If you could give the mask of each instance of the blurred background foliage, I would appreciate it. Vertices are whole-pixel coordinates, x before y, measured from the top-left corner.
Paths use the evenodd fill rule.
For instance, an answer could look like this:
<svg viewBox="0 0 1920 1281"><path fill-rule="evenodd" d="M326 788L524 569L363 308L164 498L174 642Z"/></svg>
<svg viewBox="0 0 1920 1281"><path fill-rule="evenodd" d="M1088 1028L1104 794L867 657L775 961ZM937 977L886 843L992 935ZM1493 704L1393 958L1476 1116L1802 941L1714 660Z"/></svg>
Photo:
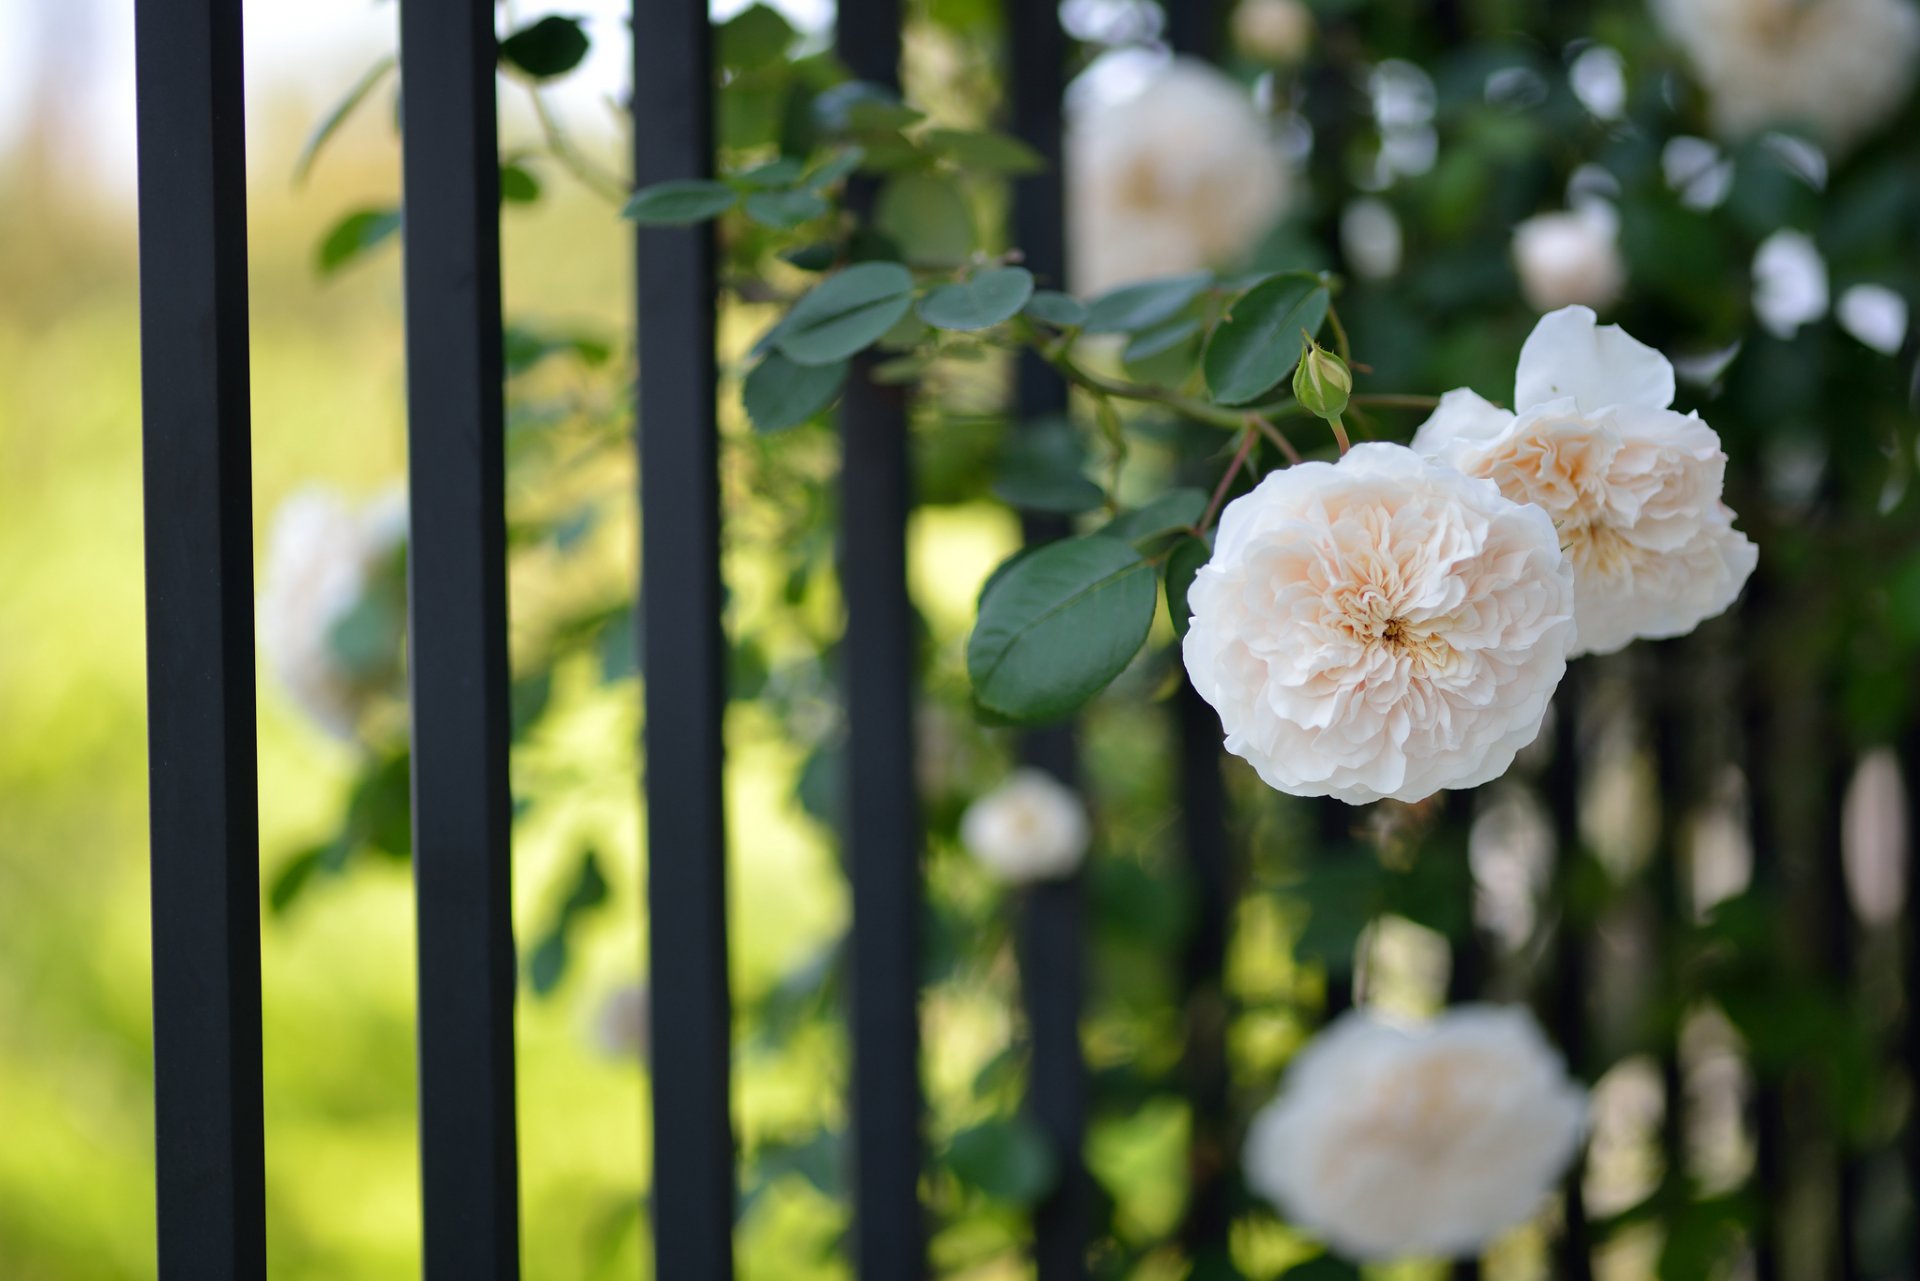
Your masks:
<svg viewBox="0 0 1920 1281"><path fill-rule="evenodd" d="M1827 156L1784 134L1675 155L1673 139L1711 137L1701 92L1641 3L1319 2L1306 58L1283 69L1220 42L1222 65L1262 91L1303 170L1289 212L1249 262L1342 271L1341 311L1374 386L1508 398L1514 356L1533 321L1510 257L1514 224L1596 194L1616 205L1628 284L1607 318L1684 362L1680 409L1698 408L1727 442L1731 499L1763 557L1743 607L1690 637L1579 665L1578 710L1502 784L1421 807L1352 811L1275 796L1235 762L1227 772L1240 872L1222 992L1189 991L1184 958L1198 906L1182 857L1169 624L1083 719L1086 787L1101 836L1087 871L1094 949L1082 1032L1095 1089L1087 1158L1102 1192L1099 1277L1346 1276L1237 1188L1233 1135L1315 1025L1354 1000L1415 1012L1473 994L1536 1002L1598 1101L1584 1188L1600 1276L1901 1276L1913 1265L1912 1013L1897 749L1917 742L1911 665L1920 630L1910 339L1876 351L1821 307L1782 334L1755 315L1751 263L1783 227L1812 237L1836 297L1853 284L1920 290L1920 105L1847 154ZM134 259L128 183L87 177L51 98L32 102L0 177L0 883L0 1274L23 1281L115 1281L153 1271ZM645 1266L644 1054L617 999L642 956L628 298L618 88L564 92L626 38L616 11L544 27L532 9L513 14L502 91L509 344L517 914L527 980L519 1011L523 1222L530 1279L632 1276ZM846 1068L837 946L848 909L831 826L838 797L833 435L824 416L779 433L754 432L736 396L748 349L810 267L774 258L810 208L790 198L728 214L724 479L733 703L728 720L742 1275L776 1281L844 1277ZM418 1275L404 737L395 724L348 745L306 723L262 666L260 743L270 1245L275 1278ZM1005 891L958 848L959 813L1011 766L1011 739L971 717L963 649L980 583L1020 540L1007 494L1068 505L1111 474L1101 441L1040 458L1007 447L1007 364L995 357L917 368L912 581L925 639L921 770L929 832L925 1022L934 1262L948 1278L1022 1277L1028 1207L1048 1190L1058 1162L1019 1117L1025 1050ZM378 34L303 99L256 71L250 145L256 519L263 537L281 500L315 480L372 497L404 469L392 88ZM722 27L722 146L736 172L766 160L838 79L817 14L750 7ZM968 132L1003 122L1003 14L994 0L916 0L906 38L906 96L940 126ZM896 225L1001 248L1006 181L903 183ZM1118 498L1213 480L1186 428L1134 417ZM1081 58L1165 36L1153 4L1068 0ZM1229 1257L1191 1257L1193 1187L1223 1180L1234 1217ZM1489 1277L1548 1275L1560 1208L1489 1255ZM1191 1104L1214 1038L1226 1055L1226 1133ZM312 125L368 66L365 98L311 156ZM1413 422L1384 415L1368 429L1402 440Z"/></svg>

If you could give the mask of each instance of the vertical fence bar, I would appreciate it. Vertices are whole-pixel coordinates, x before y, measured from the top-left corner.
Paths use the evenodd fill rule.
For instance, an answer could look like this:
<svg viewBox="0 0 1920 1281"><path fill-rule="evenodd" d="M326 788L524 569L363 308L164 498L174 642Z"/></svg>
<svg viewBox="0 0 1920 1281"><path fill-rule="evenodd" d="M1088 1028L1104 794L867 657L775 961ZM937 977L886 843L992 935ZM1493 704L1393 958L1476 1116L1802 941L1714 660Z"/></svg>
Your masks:
<svg viewBox="0 0 1920 1281"><path fill-rule="evenodd" d="M845 843L852 892L851 983L853 1090L854 1245L859 1275L867 1281L909 1281L925 1275L925 1228L918 1192L923 1145L918 1012L923 844L914 767L915 622L908 594L906 540L910 490L905 393L872 383L870 356L854 362L841 410L841 579L846 608L843 666L849 727ZM856 78L897 88L901 15L898 0L840 0L836 33L837 52ZM853 193L856 209L869 203L872 189L860 184Z"/></svg>
<svg viewBox="0 0 1920 1281"><path fill-rule="evenodd" d="M511 927L503 417L493 6L465 0L402 0L400 12L410 510L409 601L414 853L418 932L420 1118L425 1272L428 1281L498 1281L518 1274L514 1048L515 965Z"/></svg>
<svg viewBox="0 0 1920 1281"><path fill-rule="evenodd" d="M1087 1081L1079 1032L1085 965L1084 885L1078 874L1069 880L1040 882L1028 891L1020 924L1021 985L1033 1043L1028 1105L1031 1117L1051 1141L1060 1161L1060 1182L1034 1212L1034 1255L1039 1281L1078 1281L1085 1276L1094 1191L1082 1154L1086 1127ZM1064 288L1067 276L1064 215L1062 101L1069 45L1054 5L1011 2L1006 6L1010 130L1045 159L1046 168L1013 184L1013 242L1043 287ZM1020 428L1068 410L1065 381L1033 352L1023 352L1017 367L1015 408ZM1071 726L1058 726L1025 735L1021 745L1022 759L1073 786L1079 777L1075 737ZM1071 534L1070 521L1050 513L1023 513L1023 537L1030 546Z"/></svg>
<svg viewBox="0 0 1920 1281"><path fill-rule="evenodd" d="M252 622L252 556L242 22L240 0L139 0L135 13L138 134L140 275L158 1243L159 1275L169 1281L217 1281L265 1276L256 751Z"/></svg>
<svg viewBox="0 0 1920 1281"><path fill-rule="evenodd" d="M725 1280L733 1276L734 1148L730 1114L730 998L728 989L723 781L725 683L716 400L714 240L710 225L687 228L643 227L637 231L640 487L642 547L641 653L646 657L645 704L650 973L660 979L651 986L654 1275ZM634 169L637 185L711 177L713 171L711 30L706 7L673 0L634 0Z"/></svg>
<svg viewBox="0 0 1920 1281"><path fill-rule="evenodd" d="M1587 924L1574 909L1582 850L1579 810L1582 789L1581 730L1582 705L1588 674L1583 665L1570 667L1553 699L1553 748L1541 791L1553 828L1554 864L1551 899L1561 910L1548 959L1548 987L1541 994L1545 1022L1564 1056L1571 1076L1591 1084L1587 998L1589 967ZM1584 1197L1585 1154L1583 1149L1563 1183L1563 1227L1553 1246L1555 1275L1563 1281L1592 1281L1590 1231Z"/></svg>

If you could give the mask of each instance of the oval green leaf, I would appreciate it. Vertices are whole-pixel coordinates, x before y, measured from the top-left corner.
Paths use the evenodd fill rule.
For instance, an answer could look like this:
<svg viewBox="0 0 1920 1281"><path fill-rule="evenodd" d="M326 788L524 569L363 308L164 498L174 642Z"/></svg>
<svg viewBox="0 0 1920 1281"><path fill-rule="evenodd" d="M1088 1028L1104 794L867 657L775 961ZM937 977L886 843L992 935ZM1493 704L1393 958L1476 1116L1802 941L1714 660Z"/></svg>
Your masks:
<svg viewBox="0 0 1920 1281"><path fill-rule="evenodd" d="M635 192L623 209L622 217L644 225L688 225L718 216L733 207L738 195L732 187L720 182L700 180L676 180L655 184Z"/></svg>
<svg viewBox="0 0 1920 1281"><path fill-rule="evenodd" d="M1028 316L1045 324L1062 329L1080 326L1086 322L1089 314L1087 306L1069 294L1051 290L1035 291L1023 309Z"/></svg>
<svg viewBox="0 0 1920 1281"><path fill-rule="evenodd" d="M1191 611L1188 601L1188 592L1197 573L1211 558L1211 549L1206 542L1191 535L1185 535L1175 542L1168 556L1165 572L1165 590L1169 614L1176 636L1184 639L1190 624Z"/></svg>
<svg viewBox="0 0 1920 1281"><path fill-rule="evenodd" d="M1201 363L1210 394L1217 403L1235 406L1256 400L1290 374L1300 358L1302 347L1301 331L1317 335L1329 307L1329 292L1317 276L1289 274L1271 278L1247 290L1229 306L1226 314L1208 340Z"/></svg>
<svg viewBox="0 0 1920 1281"><path fill-rule="evenodd" d="M590 47L590 42L578 19L551 14L513 33L500 42L499 53L501 59L534 79L548 79L562 75L576 67L585 57Z"/></svg>
<svg viewBox="0 0 1920 1281"><path fill-rule="evenodd" d="M827 407L839 396L849 369L846 361L814 366L796 364L776 351L769 354L749 371L744 380L742 394L743 404L756 430L765 433L783 431L806 421Z"/></svg>
<svg viewBox="0 0 1920 1281"><path fill-rule="evenodd" d="M1031 273L1022 267L1012 266L980 271L964 282L944 285L934 290L919 302L917 309L921 318L937 328L962 332L982 330L1004 322L1018 313L1032 295L1034 283Z"/></svg>
<svg viewBox="0 0 1920 1281"><path fill-rule="evenodd" d="M783 190L757 190L747 195L744 202L745 213L757 224L780 230L790 230L827 212L829 207L826 201L811 191L800 189Z"/></svg>
<svg viewBox="0 0 1920 1281"><path fill-rule="evenodd" d="M1088 333L1131 333L1157 326L1174 317L1214 282L1211 273L1199 272L1120 287L1096 298L1088 306L1088 317L1083 327Z"/></svg>
<svg viewBox="0 0 1920 1281"><path fill-rule="evenodd" d="M914 278L904 266L889 261L857 264L823 280L796 303L773 337L778 350L794 363L811 366L828 365L848 358L884 336L910 310Z"/></svg>
<svg viewBox="0 0 1920 1281"><path fill-rule="evenodd" d="M1072 713L1118 676L1145 642L1155 611L1155 575L1151 564L1125 542L1099 536L1058 541L1033 551L992 580L982 595L978 620L968 646L968 667L978 705L1013 722L1032 724L1060 719Z"/></svg>

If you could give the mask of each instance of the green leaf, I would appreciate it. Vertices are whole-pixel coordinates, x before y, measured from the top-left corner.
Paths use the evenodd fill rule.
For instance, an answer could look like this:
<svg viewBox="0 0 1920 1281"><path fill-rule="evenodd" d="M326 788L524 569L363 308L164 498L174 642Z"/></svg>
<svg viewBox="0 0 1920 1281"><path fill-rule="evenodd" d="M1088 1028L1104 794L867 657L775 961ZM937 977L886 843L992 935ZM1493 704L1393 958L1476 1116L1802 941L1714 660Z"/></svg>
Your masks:
<svg viewBox="0 0 1920 1281"><path fill-rule="evenodd" d="M1204 376L1214 401L1233 406L1256 400L1288 375L1299 361L1303 345L1302 332L1317 334L1327 314L1330 299L1326 286L1317 277L1301 274L1278 275L1252 287L1235 300L1208 340L1202 360Z"/></svg>
<svg viewBox="0 0 1920 1281"><path fill-rule="evenodd" d="M789 230L826 213L830 207L825 200L807 189L753 191L744 200L745 213L756 223L780 230Z"/></svg>
<svg viewBox="0 0 1920 1281"><path fill-rule="evenodd" d="M950 157L963 169L976 174L1020 175L1041 172L1046 168L1046 162L1039 152L1017 138L990 130L960 130L936 128L927 131L922 137L923 145L931 151Z"/></svg>
<svg viewBox="0 0 1920 1281"><path fill-rule="evenodd" d="M547 79L563 75L579 65L589 51L590 41L577 19L558 15L549 15L511 34L500 42L499 52L501 59L534 79Z"/></svg>
<svg viewBox="0 0 1920 1281"><path fill-rule="evenodd" d="M537 201L541 191L541 185L533 173L522 165L510 162L500 168L500 195L503 203L527 204Z"/></svg>
<svg viewBox="0 0 1920 1281"><path fill-rule="evenodd" d="M938 328L963 332L982 330L1004 322L1018 313L1032 295L1034 282L1031 273L1022 267L1011 266L978 271L964 282L940 286L920 301L917 308L920 318Z"/></svg>
<svg viewBox="0 0 1920 1281"><path fill-rule="evenodd" d="M1152 567L1131 545L1109 538L1094 536L1056 542L1034 550L989 584L981 598L978 620L968 646L968 667L977 702L989 710L1023 724L1051 721L1071 713L1120 675L1144 642L1155 611L1155 577Z"/></svg>
<svg viewBox="0 0 1920 1281"><path fill-rule="evenodd" d="M890 178L879 191L873 216L874 227L893 241L911 264L935 267L953 267L968 261L975 246L972 213L963 193L952 179L929 173L903 173Z"/></svg>
<svg viewBox="0 0 1920 1281"><path fill-rule="evenodd" d="M394 235L401 228L401 214L398 208L360 209L348 214L334 224L322 240L316 259L316 268L322 276L331 275Z"/></svg>
<svg viewBox="0 0 1920 1281"><path fill-rule="evenodd" d="M565 934L556 930L543 936L528 957L526 964L528 984L537 997L546 997L556 989L563 978L569 962L569 946Z"/></svg>
<svg viewBox="0 0 1920 1281"><path fill-rule="evenodd" d="M526 965L529 984L537 996L548 996L564 977L570 958L570 934L582 917L605 905L610 898L610 889L599 866L597 852L589 847L583 851L575 877L557 908L551 924L528 958Z"/></svg>
<svg viewBox="0 0 1920 1281"><path fill-rule="evenodd" d="M903 265L890 262L869 262L855 265L822 280L796 303L773 337L777 349L795 363L812 366L827 365L842 361L877 341L908 313L912 301L913 277Z"/></svg>
<svg viewBox="0 0 1920 1281"><path fill-rule="evenodd" d="M817 191L845 179L858 169L864 157L864 150L857 146L847 146L836 152L805 177L806 186Z"/></svg>
<svg viewBox="0 0 1920 1281"><path fill-rule="evenodd" d="M612 353L606 337L580 330L546 330L530 324L509 322L503 330L506 375L510 378L524 373L552 355L571 354L589 367L603 366Z"/></svg>
<svg viewBox="0 0 1920 1281"><path fill-rule="evenodd" d="M1192 617L1187 595L1197 572L1211 559L1211 548L1201 539L1188 535L1177 540L1168 556L1165 572L1165 590L1169 614L1176 636L1184 639Z"/></svg>
<svg viewBox="0 0 1920 1281"><path fill-rule="evenodd" d="M1088 305L1088 317L1083 327L1088 333L1131 333L1155 327L1173 318L1213 283L1213 275L1206 271L1119 287L1097 298Z"/></svg>
<svg viewBox="0 0 1920 1281"><path fill-rule="evenodd" d="M1138 543L1172 531L1189 529L1205 512L1208 495L1199 489L1184 487L1172 490L1149 503L1119 515L1098 531L1100 535L1130 543Z"/></svg>
<svg viewBox="0 0 1920 1281"><path fill-rule="evenodd" d="M374 63L318 123L304 144L293 168L293 182L298 185L304 182L324 147L372 92L398 66L394 55L386 55Z"/></svg>
<svg viewBox="0 0 1920 1281"><path fill-rule="evenodd" d="M1123 363L1132 366L1141 364L1173 350L1193 337L1201 327L1199 317L1179 317L1164 324L1137 333L1127 345L1122 354Z"/></svg>
<svg viewBox="0 0 1920 1281"><path fill-rule="evenodd" d="M749 371L743 382L743 403L755 430L765 433L783 431L806 421L829 406L840 394L849 368L845 360L817 366L798 365L776 352L770 353Z"/></svg>
<svg viewBox="0 0 1920 1281"><path fill-rule="evenodd" d="M805 174L805 163L797 157L782 156L774 160L761 164L734 176L737 183L753 189L771 189L792 186Z"/></svg>
<svg viewBox="0 0 1920 1281"><path fill-rule="evenodd" d="M1007 441L992 492L1008 504L1025 510L1075 514L1096 508L1106 499L1103 489L1085 475L1086 451L1079 432L1064 418L1035 420L1017 428Z"/></svg>
<svg viewBox="0 0 1920 1281"><path fill-rule="evenodd" d="M1063 329L1085 325L1089 315L1087 306L1068 294L1051 290L1039 290L1034 293L1023 310L1031 318L1053 327Z"/></svg>
<svg viewBox="0 0 1920 1281"><path fill-rule="evenodd" d="M792 44L796 34L794 29L780 13L767 5L755 3L719 26L717 31L716 48L719 60L724 67L745 70L757 69L780 58Z"/></svg>
<svg viewBox="0 0 1920 1281"><path fill-rule="evenodd" d="M735 189L724 183L706 180L673 180L652 185L635 192L623 209L620 216L644 225L688 225L716 217L732 208L738 198Z"/></svg>
<svg viewBox="0 0 1920 1281"><path fill-rule="evenodd" d="M1033 1205L1054 1187L1059 1175L1058 1161L1045 1135L1023 1116L985 1122L955 1135L946 1154L946 1163L956 1178L996 1199L1019 1206Z"/></svg>

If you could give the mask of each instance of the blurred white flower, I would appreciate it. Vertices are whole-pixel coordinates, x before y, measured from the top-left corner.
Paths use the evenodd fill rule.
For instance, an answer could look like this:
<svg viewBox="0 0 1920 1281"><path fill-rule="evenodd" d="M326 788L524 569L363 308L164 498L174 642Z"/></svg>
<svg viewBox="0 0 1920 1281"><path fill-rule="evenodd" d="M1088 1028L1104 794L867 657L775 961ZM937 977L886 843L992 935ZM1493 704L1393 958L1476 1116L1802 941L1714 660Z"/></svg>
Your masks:
<svg viewBox="0 0 1920 1281"><path fill-rule="evenodd" d="M1232 13L1232 29L1235 46L1245 55L1279 64L1293 64L1304 57L1312 40L1315 27L1312 12L1302 0L1241 0Z"/></svg>
<svg viewBox="0 0 1920 1281"><path fill-rule="evenodd" d="M1574 304L1603 308L1618 298L1625 281L1625 265L1618 246L1618 218L1610 204L1591 199L1572 211L1538 214L1519 223L1513 232L1512 253L1524 297L1531 308L1543 312Z"/></svg>
<svg viewBox="0 0 1920 1281"><path fill-rule="evenodd" d="M1543 316L1522 348L1516 379L1517 416L1462 388L1448 393L1414 438L1413 448L1468 473L1493 479L1508 498L1545 509L1573 566L1579 627L1573 654L1613 652L1635 639L1682 635L1731 606L1757 562L1755 547L1731 525L1733 514L1721 500L1726 460L1717 435L1695 415L1673 412L1674 370L1664 357L1615 326L1598 327L1591 309L1571 306Z"/></svg>
<svg viewBox="0 0 1920 1281"><path fill-rule="evenodd" d="M616 986L605 995L595 1012L592 1027L592 1043L604 1056L615 1059L646 1059L650 1051L650 992L644 983L634 982Z"/></svg>
<svg viewBox="0 0 1920 1281"><path fill-rule="evenodd" d="M1591 114L1601 119L1610 120L1619 118L1624 111L1627 95L1624 63L1618 51L1607 45L1591 45L1580 53L1569 68L1569 81L1575 95Z"/></svg>
<svg viewBox="0 0 1920 1281"><path fill-rule="evenodd" d="M1272 473L1222 513L1212 558L1197 574L1188 596L1193 618L1182 651L1193 686L1220 714L1229 751L1248 760L1271 787L1296 795L1328 795L1356 804L1387 797L1415 802L1440 789L1472 787L1498 776L1536 735L1572 638L1573 586L1552 525L1541 510L1509 501L1491 484L1435 464L1398 445L1362 443L1335 464L1309 462Z"/></svg>
<svg viewBox="0 0 1920 1281"><path fill-rule="evenodd" d="M1090 823L1082 798L1042 769L1027 767L1014 771L1002 784L973 802L961 817L960 838L971 854L1001 880L1017 884L1070 877L1082 863L1091 841Z"/></svg>
<svg viewBox="0 0 1920 1281"><path fill-rule="evenodd" d="M258 607L261 644L268 663L295 703L322 728L336 737L352 740L364 712L378 700L401 693L405 612L404 549L406 534L405 495L396 491L356 509L339 493L317 487L300 491L283 502L272 523Z"/></svg>
<svg viewBox="0 0 1920 1281"><path fill-rule="evenodd" d="M1843 149L1892 116L1913 86L1916 53L1920 53L1920 13L1910 0L1652 0L1656 14L1686 54L1707 94L1715 129L1726 137L1744 137L1776 124L1810 124L1821 142Z"/></svg>
<svg viewBox="0 0 1920 1281"><path fill-rule="evenodd" d="M1403 255L1403 237L1400 222L1390 205L1375 197L1363 197L1350 202L1342 212L1339 228L1342 253L1355 274L1365 279L1382 279L1392 276L1399 270Z"/></svg>
<svg viewBox="0 0 1920 1281"><path fill-rule="evenodd" d="M1872 283L1851 286L1840 295L1835 310L1837 320L1843 329L1866 346L1887 355L1896 355L1904 344L1909 321L1909 309L1905 297L1890 288Z"/></svg>
<svg viewBox="0 0 1920 1281"><path fill-rule="evenodd" d="M1095 102L1089 94L1074 99L1065 147L1070 229L1069 256L1076 289L1091 295L1140 280L1230 263L1250 251L1283 211L1290 176L1269 125L1243 86L1200 61L1182 58L1159 65L1128 95L1112 103Z"/></svg>
<svg viewBox="0 0 1920 1281"><path fill-rule="evenodd" d="M1662 173L1669 188L1677 194L1685 207L1698 211L1711 210L1722 203L1730 192L1734 176L1734 163L1717 144L1703 138L1681 135L1670 139L1661 150Z"/></svg>
<svg viewBox="0 0 1920 1281"><path fill-rule="evenodd" d="M1825 261L1809 236L1798 231L1782 230L1774 232L1758 248L1753 263L1753 306L1764 328L1780 339L1792 339L1801 327L1825 316L1829 302L1828 276Z"/></svg>
<svg viewBox="0 0 1920 1281"><path fill-rule="evenodd" d="M1292 1064L1278 1097L1254 1118L1243 1157L1249 1184L1293 1221L1351 1259L1365 1262L1471 1255L1536 1214L1578 1150L1586 1125L1587 1097L1526 1011L1517 1007L1457 1006L1429 1023L1402 1027L1358 1010L1344 1015L1313 1039Z"/></svg>

